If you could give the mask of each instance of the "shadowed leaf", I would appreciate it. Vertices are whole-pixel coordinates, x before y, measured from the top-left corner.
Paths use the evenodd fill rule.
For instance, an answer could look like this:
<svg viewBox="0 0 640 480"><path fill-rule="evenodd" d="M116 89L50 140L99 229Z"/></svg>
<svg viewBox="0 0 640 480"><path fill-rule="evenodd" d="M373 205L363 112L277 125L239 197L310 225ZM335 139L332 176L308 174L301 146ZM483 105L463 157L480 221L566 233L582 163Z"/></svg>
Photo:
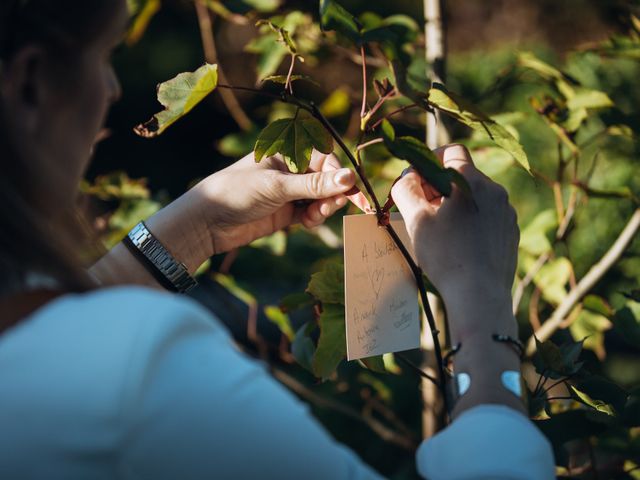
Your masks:
<svg viewBox="0 0 640 480"><path fill-rule="evenodd" d="M282 119L277 120L268 125L259 135L255 147L255 159L257 163L266 156L270 156L279 153L283 156L290 171L294 173L302 173L307 170L311 157L312 152L314 148L320 152L327 154L333 152L333 139L319 121L304 112L299 112L294 118Z"/></svg>
<svg viewBox="0 0 640 480"><path fill-rule="evenodd" d="M218 79L217 65L205 64L194 72L185 72L168 81L158 85L158 101L166 108L161 112L157 113L152 119L134 128L135 133L143 137L150 138L160 135L171 125L190 111L216 88Z"/></svg>
<svg viewBox="0 0 640 480"><path fill-rule="evenodd" d="M318 300L324 303L344 304L344 267L341 262L333 261L328 261L324 263L322 270L312 274L312 275L306 291Z"/></svg>
<svg viewBox="0 0 640 480"><path fill-rule="evenodd" d="M328 378L336 369L338 365L346 356L346 348L345 325L344 308L342 305L330 304L324 303L323 310L319 318L320 335L317 347L312 364L314 374L323 379Z"/></svg>
<svg viewBox="0 0 640 480"><path fill-rule="evenodd" d="M325 31L335 31L349 39L355 43L359 43L361 36L360 32L361 26L357 19L339 4L332 0L320 0L320 20L321 28Z"/></svg>

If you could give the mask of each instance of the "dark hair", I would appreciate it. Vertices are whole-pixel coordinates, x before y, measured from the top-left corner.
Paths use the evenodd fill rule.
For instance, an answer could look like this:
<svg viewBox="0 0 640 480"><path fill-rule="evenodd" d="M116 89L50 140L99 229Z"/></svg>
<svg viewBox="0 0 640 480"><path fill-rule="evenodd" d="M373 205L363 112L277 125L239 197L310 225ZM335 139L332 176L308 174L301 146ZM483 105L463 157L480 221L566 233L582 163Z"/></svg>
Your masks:
<svg viewBox="0 0 640 480"><path fill-rule="evenodd" d="M9 136L7 125L7 118L0 98L0 295L23 289L28 273L33 272L53 277L61 289L67 291L86 291L96 286L84 269L80 258L89 246L87 229L76 211L63 212L60 216L62 220L54 225L38 211L39 189L33 184L36 178L48 178L49 172L38 171L28 158L22 158L19 141ZM3 63L8 62L19 49L30 44L40 44L56 59L63 59L65 65L82 51L84 45L91 43L113 5L113 0L11 0L0 3L0 76Z"/></svg>

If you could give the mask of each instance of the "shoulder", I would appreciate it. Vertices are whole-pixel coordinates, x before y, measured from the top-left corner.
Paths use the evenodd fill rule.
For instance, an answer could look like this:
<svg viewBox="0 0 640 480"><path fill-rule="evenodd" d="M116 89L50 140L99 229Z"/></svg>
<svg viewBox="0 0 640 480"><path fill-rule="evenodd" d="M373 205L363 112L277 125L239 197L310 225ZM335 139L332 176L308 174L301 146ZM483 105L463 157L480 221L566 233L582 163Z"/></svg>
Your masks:
<svg viewBox="0 0 640 480"><path fill-rule="evenodd" d="M150 366L150 360L175 343L204 336L213 344L229 344L229 336L224 327L206 310L190 299L139 287L118 287L98 290L84 294L70 294L55 299L0 337L0 379L7 388L15 388L15 400L19 402L21 394L17 385L30 389L35 395L28 401L38 403L38 391L63 405L67 402L74 405L82 404L95 411L101 406L107 410L118 409L126 399L123 395L127 385L141 381ZM55 393L49 389L55 378Z"/></svg>

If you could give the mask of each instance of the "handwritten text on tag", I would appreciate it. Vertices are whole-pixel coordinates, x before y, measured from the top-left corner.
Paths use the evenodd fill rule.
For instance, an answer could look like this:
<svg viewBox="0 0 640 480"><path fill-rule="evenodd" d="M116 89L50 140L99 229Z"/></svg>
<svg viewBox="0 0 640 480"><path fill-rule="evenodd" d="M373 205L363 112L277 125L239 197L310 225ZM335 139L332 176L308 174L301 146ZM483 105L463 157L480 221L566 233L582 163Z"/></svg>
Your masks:
<svg viewBox="0 0 640 480"><path fill-rule="evenodd" d="M363 215L349 215L344 217L345 309L347 348L347 356L349 360L374 356L386 353L419 348L420 329L417 290L414 278L402 254L384 228L378 226L376 217L373 213ZM411 251L411 245L400 213L392 213L391 223L406 247Z"/></svg>

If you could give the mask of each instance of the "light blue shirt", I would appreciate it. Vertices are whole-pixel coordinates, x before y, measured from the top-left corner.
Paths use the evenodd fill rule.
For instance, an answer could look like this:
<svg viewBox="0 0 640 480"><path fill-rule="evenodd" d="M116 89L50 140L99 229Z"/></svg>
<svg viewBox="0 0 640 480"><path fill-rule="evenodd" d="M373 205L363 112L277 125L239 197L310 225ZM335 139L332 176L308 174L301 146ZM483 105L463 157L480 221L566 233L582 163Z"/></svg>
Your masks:
<svg viewBox="0 0 640 480"><path fill-rule="evenodd" d="M137 287L117 287L80 295L68 295L54 300L0 337L0 478L13 479L251 479L367 479L380 477L349 449L337 443L309 413L308 407L270 377L263 366L237 351L226 329L208 311L186 298ZM417 453L418 471L430 479L553 479L553 457L548 443L526 417L506 407L486 405L469 410L444 431L422 445Z"/></svg>

